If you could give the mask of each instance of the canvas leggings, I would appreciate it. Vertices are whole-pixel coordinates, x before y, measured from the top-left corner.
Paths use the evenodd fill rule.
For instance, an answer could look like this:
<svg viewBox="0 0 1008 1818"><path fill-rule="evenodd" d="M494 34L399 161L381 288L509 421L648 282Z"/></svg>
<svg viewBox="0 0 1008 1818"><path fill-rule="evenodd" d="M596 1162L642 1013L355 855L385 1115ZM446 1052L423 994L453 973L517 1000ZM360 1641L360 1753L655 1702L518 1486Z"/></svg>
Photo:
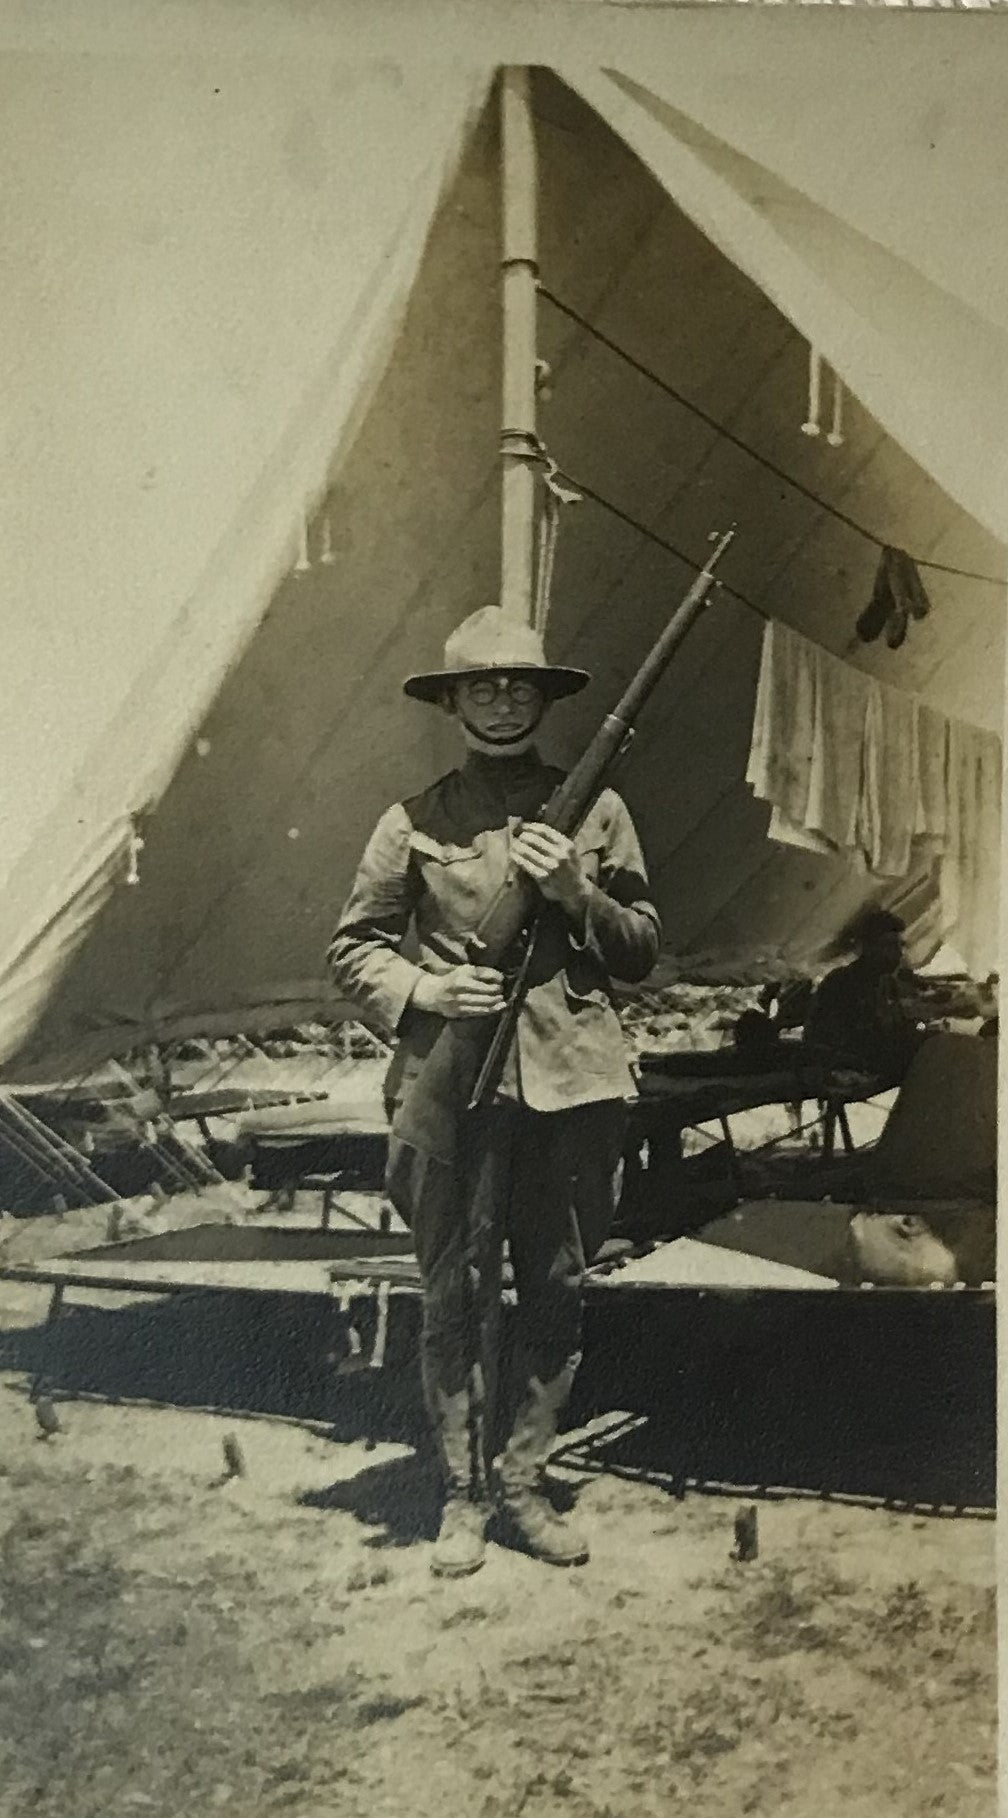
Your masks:
<svg viewBox="0 0 1008 1818"><path fill-rule="evenodd" d="M423 1284L422 1371L425 1400L448 1493L485 1492L505 1410L500 1380L502 1259L507 1240L517 1302L517 1412L499 1463L504 1491L533 1485L553 1444L581 1356L583 1275L611 1224L626 1112L621 1100L542 1114L508 1101L470 1115L462 1163L454 1169L392 1137L387 1182L390 1200L411 1229Z"/></svg>

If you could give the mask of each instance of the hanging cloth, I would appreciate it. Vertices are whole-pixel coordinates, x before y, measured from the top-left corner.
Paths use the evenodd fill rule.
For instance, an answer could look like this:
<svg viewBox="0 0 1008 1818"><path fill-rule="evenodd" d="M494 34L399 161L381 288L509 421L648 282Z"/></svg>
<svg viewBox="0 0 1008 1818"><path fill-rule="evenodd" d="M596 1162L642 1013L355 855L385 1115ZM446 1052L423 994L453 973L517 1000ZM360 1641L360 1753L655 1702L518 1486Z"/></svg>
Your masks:
<svg viewBox="0 0 1008 1818"><path fill-rule="evenodd" d="M945 845L938 870L943 935L954 936L955 944L974 977L983 977L999 968L999 910L1001 849L1002 749L998 735L953 721L949 729L947 776L947 825Z"/></svg>
<svg viewBox="0 0 1008 1818"><path fill-rule="evenodd" d="M946 715L920 701L917 710L918 796L915 830L916 837L932 841L939 850L944 848L947 824L947 803L948 747L950 723Z"/></svg>
<svg viewBox="0 0 1008 1818"><path fill-rule="evenodd" d="M869 686L855 842L864 854L868 868L879 877L904 877L909 869L920 804L917 705L915 698L872 680Z"/></svg>
<svg viewBox="0 0 1008 1818"><path fill-rule="evenodd" d="M822 852L852 849L856 845L862 780L862 762L871 680L787 627L771 619L765 627L757 692L752 740L746 778L757 797L772 804L771 838Z"/></svg>
<svg viewBox="0 0 1008 1818"><path fill-rule="evenodd" d="M768 837L790 845L846 857L853 868L885 880L907 877L920 860L938 865L938 938L952 937L975 977L996 968L1001 840L1002 748L998 735L947 718L940 711L857 670L781 624L770 620L765 628L746 778L757 797L771 805Z"/></svg>

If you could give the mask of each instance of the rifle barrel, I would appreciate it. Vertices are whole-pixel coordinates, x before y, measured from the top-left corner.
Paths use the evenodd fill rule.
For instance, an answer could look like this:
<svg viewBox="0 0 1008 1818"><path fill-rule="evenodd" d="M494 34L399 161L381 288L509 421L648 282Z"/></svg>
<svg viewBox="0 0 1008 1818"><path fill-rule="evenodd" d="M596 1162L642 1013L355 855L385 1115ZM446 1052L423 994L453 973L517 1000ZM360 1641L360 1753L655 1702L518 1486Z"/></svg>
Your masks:
<svg viewBox="0 0 1008 1818"><path fill-rule="evenodd" d="M585 752L543 810L543 822L570 836L575 832L595 798L609 768L622 747L638 715L704 607L714 579L714 569L737 533L734 525L721 536L681 602L615 707L606 717ZM488 1102L498 1088L525 996L533 936L527 944L525 957L482 1064L468 1104L471 1111ZM518 888L511 879L482 921L479 932L491 953L514 940L528 914L529 897L523 878Z"/></svg>

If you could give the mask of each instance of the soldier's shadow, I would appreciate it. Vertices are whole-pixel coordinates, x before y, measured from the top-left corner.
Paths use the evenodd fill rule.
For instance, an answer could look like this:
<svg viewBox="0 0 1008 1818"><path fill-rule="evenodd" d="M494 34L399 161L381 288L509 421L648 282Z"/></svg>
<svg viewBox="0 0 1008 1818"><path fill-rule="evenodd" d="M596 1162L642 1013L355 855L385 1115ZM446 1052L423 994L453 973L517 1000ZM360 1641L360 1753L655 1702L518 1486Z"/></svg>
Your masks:
<svg viewBox="0 0 1008 1818"><path fill-rule="evenodd" d="M298 1499L300 1506L323 1511L341 1511L353 1515L362 1526L370 1530L364 1544L376 1549L407 1547L436 1538L442 1506L442 1495L437 1465L430 1449L423 1446L417 1451L367 1467L350 1479L338 1481L323 1489L306 1491ZM546 1492L553 1506L560 1512L570 1512L577 1498L577 1487L549 1475L547 1470Z"/></svg>
<svg viewBox="0 0 1008 1818"><path fill-rule="evenodd" d="M340 1480L325 1488L305 1492L297 1499L302 1507L326 1511L342 1511L353 1515L370 1532L365 1543L375 1548L408 1547L420 1541L433 1539L437 1533L441 1504L440 1484L434 1459L424 1449L369 1466L347 1480Z"/></svg>

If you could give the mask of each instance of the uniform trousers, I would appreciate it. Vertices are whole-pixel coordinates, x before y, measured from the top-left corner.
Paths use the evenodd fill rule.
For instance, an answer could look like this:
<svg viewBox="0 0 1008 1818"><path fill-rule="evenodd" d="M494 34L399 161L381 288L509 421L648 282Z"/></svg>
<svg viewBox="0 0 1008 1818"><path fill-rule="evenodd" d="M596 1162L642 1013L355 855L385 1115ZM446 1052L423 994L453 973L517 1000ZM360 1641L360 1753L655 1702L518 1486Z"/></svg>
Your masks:
<svg viewBox="0 0 1008 1818"><path fill-rule="evenodd" d="M484 1494L501 1431L500 1360L503 1247L507 1243L517 1303L518 1408L499 1466L503 1491L534 1487L555 1438L581 1356L583 1276L611 1225L626 1117L623 1101L605 1101L542 1114L510 1100L465 1115L453 1167L392 1136L386 1190L411 1231L423 1285L422 1384L448 1494Z"/></svg>

